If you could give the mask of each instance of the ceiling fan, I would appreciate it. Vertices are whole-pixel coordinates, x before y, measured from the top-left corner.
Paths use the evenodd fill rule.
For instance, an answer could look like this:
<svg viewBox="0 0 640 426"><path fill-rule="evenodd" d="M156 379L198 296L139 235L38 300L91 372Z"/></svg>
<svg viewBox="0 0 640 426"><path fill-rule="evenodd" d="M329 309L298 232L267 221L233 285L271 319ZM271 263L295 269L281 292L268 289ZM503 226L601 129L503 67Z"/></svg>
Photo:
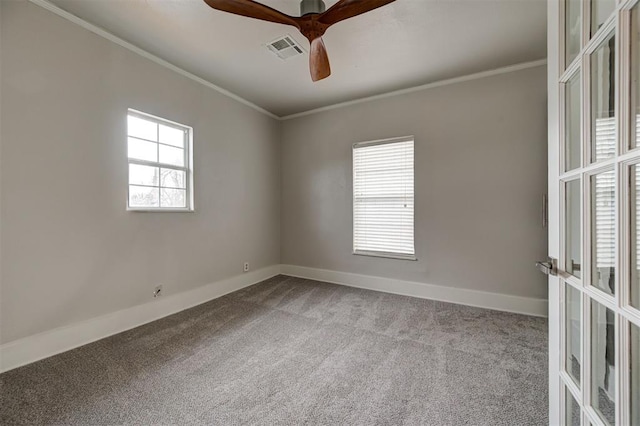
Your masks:
<svg viewBox="0 0 640 426"><path fill-rule="evenodd" d="M370 11L395 1L396 0L340 0L325 12L325 3L321 0L302 0L300 4L301 17L290 16L272 8L252 0L204 0L209 6L215 9L239 15L271 22L294 26L308 39L311 45L309 62L311 75L314 82L327 78L331 73L330 65L327 53L322 37L330 26L339 22Z"/></svg>

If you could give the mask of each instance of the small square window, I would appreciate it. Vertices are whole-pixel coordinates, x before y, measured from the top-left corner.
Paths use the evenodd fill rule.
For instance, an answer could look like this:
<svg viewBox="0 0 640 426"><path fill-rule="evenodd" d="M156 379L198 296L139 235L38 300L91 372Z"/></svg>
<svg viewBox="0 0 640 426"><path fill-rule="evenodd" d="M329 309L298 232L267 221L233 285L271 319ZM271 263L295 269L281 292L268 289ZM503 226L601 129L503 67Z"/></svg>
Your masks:
<svg viewBox="0 0 640 426"><path fill-rule="evenodd" d="M127 204L128 210L139 211L193 211L193 182L191 149L192 151L192 128L133 110L129 110L127 132L128 156L128 193Z"/></svg>

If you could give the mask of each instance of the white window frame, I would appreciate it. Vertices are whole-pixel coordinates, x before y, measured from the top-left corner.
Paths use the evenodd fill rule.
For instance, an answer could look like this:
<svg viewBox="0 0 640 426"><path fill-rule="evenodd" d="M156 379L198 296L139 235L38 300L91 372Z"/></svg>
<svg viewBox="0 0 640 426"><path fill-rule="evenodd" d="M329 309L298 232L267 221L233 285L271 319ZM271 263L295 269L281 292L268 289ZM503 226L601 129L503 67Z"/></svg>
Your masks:
<svg viewBox="0 0 640 426"><path fill-rule="evenodd" d="M127 187L126 210L133 212L194 212L193 179L193 128L188 126L143 112L130 108L127 111L127 117L132 116L184 131L185 137L184 145L185 157L185 166L181 167L156 161L149 161L129 158L127 149ZM129 205L130 198L129 193L131 187L129 174L130 164L159 167L169 169L184 171L186 175L186 207L182 208L174 207L138 207ZM129 131L127 126L126 142L128 148ZM157 141L149 141L161 145L165 145ZM140 138L135 138L145 140Z"/></svg>
<svg viewBox="0 0 640 426"><path fill-rule="evenodd" d="M379 140L354 143L352 146L352 232L352 254L360 256L378 257L392 259L417 261L415 242L415 136L409 136ZM413 175L413 184L414 188L413 203L414 208L413 213L412 234L413 246L413 253L409 254L394 252L365 250L360 250L356 249L355 234L356 229L355 222L356 201L355 184L356 175L355 164L355 153L358 148L370 146L392 144L403 142L414 142Z"/></svg>

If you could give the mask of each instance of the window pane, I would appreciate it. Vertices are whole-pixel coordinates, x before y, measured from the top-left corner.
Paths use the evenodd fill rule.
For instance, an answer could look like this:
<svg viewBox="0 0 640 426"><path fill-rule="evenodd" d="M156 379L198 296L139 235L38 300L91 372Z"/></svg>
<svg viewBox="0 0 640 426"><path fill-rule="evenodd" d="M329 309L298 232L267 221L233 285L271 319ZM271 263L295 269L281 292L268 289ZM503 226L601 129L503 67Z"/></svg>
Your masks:
<svg viewBox="0 0 640 426"><path fill-rule="evenodd" d="M599 47L591 56L591 156L591 162L600 161L612 157L615 153L615 72L615 37L612 36Z"/></svg>
<svg viewBox="0 0 640 426"><path fill-rule="evenodd" d="M161 210L165 208L190 208L191 201L187 190L190 174L187 142L190 140L190 128L158 118L147 116L130 110L127 118L128 122L129 190L129 208L151 208Z"/></svg>
<svg viewBox="0 0 640 426"><path fill-rule="evenodd" d="M579 405L569 390L565 388L565 397L566 407L565 412L566 418L566 422L565 422L567 426L581 426L581 411Z"/></svg>
<svg viewBox="0 0 640 426"><path fill-rule="evenodd" d="M565 334L566 339L565 343L566 351L565 370L574 380L577 385L580 386L581 374L580 368L581 364L581 292L570 285L565 283L565 324L566 330Z"/></svg>
<svg viewBox="0 0 640 426"><path fill-rule="evenodd" d="M631 353L630 358L630 400L631 420L630 424L635 425L640 424L640 328L631 323L630 340L630 349Z"/></svg>
<svg viewBox="0 0 640 426"><path fill-rule="evenodd" d="M161 188L161 207L167 207L182 208L186 207L186 190L175 189L171 189Z"/></svg>
<svg viewBox="0 0 640 426"><path fill-rule="evenodd" d="M180 148L184 148L185 131L167 126L159 125L159 142L166 144L172 145Z"/></svg>
<svg viewBox="0 0 640 426"><path fill-rule="evenodd" d="M591 36L593 36L609 17L616 8L616 0L591 0Z"/></svg>
<svg viewBox="0 0 640 426"><path fill-rule="evenodd" d="M591 177L591 229L592 233L591 264L591 284L612 296L615 292L615 217L615 171L609 171Z"/></svg>
<svg viewBox="0 0 640 426"><path fill-rule="evenodd" d="M158 143L149 142L138 139L132 138L128 138L128 157L132 159L136 159L148 161L157 162L158 160Z"/></svg>
<svg viewBox="0 0 640 426"><path fill-rule="evenodd" d="M581 277L581 237L582 239L580 213L581 199L580 180L575 180L565 183L565 190L566 215L565 222L565 260L566 258L565 270L569 273L579 278Z"/></svg>
<svg viewBox="0 0 640 426"><path fill-rule="evenodd" d="M158 180L159 170L157 167L147 166L135 164L129 164L129 183L132 184L154 186L158 186Z"/></svg>
<svg viewBox="0 0 640 426"><path fill-rule="evenodd" d="M183 171L163 168L160 172L161 174L161 187L180 188L186 188L186 173Z"/></svg>
<svg viewBox="0 0 640 426"><path fill-rule="evenodd" d="M630 304L636 308L640 309L640 219L640 167L634 164L630 169L630 195L629 199L630 205L630 237L631 260L630 258L631 273Z"/></svg>
<svg viewBox="0 0 640 426"><path fill-rule="evenodd" d="M631 121L632 125L630 142L631 148L635 148L640 147L640 4L636 4L631 11L631 99L631 110L632 116Z"/></svg>
<svg viewBox="0 0 640 426"><path fill-rule="evenodd" d="M631 108L632 117L631 121L632 125L632 134L630 140L630 145L632 149L640 146L640 3L631 10L631 70L630 74L631 78L631 98L632 103Z"/></svg>
<svg viewBox="0 0 640 426"><path fill-rule="evenodd" d="M159 188L147 187L133 185L129 185L129 207L159 207Z"/></svg>
<svg viewBox="0 0 640 426"><path fill-rule="evenodd" d="M567 0L565 4L566 5L565 18L566 19L565 26L565 38L566 42L565 51L565 67L568 67L580 51L581 39L580 32L581 10L581 0Z"/></svg>
<svg viewBox="0 0 640 426"><path fill-rule="evenodd" d="M591 395L592 406L606 424L615 425L615 390L616 386L615 377L615 328L614 313L610 310L592 299L591 308Z"/></svg>
<svg viewBox="0 0 640 426"><path fill-rule="evenodd" d="M128 118L128 135L134 137L157 141L157 125L155 122L143 119L135 116L129 115Z"/></svg>
<svg viewBox="0 0 640 426"><path fill-rule="evenodd" d="M565 86L565 170L571 170L580 167L581 163L581 85L580 74L576 73L568 82Z"/></svg>
<svg viewBox="0 0 640 426"><path fill-rule="evenodd" d="M184 167L184 160L185 151L182 149L172 147L164 145L159 145L159 162L161 163Z"/></svg>

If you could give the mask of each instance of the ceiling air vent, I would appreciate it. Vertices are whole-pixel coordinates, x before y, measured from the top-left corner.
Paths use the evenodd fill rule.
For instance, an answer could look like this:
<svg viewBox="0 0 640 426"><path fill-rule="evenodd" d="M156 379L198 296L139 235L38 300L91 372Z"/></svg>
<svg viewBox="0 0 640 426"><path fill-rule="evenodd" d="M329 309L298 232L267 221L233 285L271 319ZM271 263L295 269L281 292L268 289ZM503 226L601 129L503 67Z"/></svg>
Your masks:
<svg viewBox="0 0 640 426"><path fill-rule="evenodd" d="M301 55L305 52L302 48L291 36L288 35L277 39L267 44L267 48L276 55L283 60L288 59L295 56Z"/></svg>

